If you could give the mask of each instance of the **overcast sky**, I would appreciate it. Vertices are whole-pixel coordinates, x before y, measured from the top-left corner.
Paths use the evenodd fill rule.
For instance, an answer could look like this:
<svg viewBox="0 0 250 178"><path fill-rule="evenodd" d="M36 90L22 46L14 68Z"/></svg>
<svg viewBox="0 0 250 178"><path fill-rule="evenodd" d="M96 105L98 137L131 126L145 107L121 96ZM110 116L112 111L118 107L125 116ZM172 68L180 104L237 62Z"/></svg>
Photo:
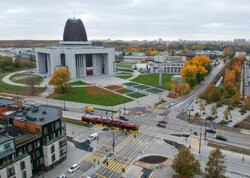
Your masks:
<svg viewBox="0 0 250 178"><path fill-rule="evenodd" d="M116 39L131 40L135 39L140 40L145 39L149 40L161 38L164 40L176 40L180 39L189 40L231 40L235 38L243 38L250 39L250 0L0 0L0 40L28 39L57 40L62 40L64 26L67 19L74 16L81 18L87 31L88 39Z"/></svg>

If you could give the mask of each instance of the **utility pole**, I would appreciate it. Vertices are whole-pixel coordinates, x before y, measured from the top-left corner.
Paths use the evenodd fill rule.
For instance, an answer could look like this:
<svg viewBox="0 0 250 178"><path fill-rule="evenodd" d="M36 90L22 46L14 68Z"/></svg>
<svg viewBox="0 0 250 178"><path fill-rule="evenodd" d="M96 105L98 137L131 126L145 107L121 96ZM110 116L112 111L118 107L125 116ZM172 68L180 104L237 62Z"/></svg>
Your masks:
<svg viewBox="0 0 250 178"><path fill-rule="evenodd" d="M163 86L162 85L162 67L160 67L159 74L159 87Z"/></svg>
<svg viewBox="0 0 250 178"><path fill-rule="evenodd" d="M200 155L201 148L201 144L202 132L202 125L201 127L200 136L199 149L199 153Z"/></svg>
<svg viewBox="0 0 250 178"><path fill-rule="evenodd" d="M65 105L65 94L64 97L64 110L63 108L64 112L66 110Z"/></svg>
<svg viewBox="0 0 250 178"><path fill-rule="evenodd" d="M207 121L207 115L206 113L205 122L205 127L204 138L206 141L206 136L207 132L206 134Z"/></svg>
<svg viewBox="0 0 250 178"><path fill-rule="evenodd" d="M111 117L112 119L112 124L111 124L113 132L113 146L112 144L113 148L113 154L114 152L115 143L114 134L113 121L113 113Z"/></svg>

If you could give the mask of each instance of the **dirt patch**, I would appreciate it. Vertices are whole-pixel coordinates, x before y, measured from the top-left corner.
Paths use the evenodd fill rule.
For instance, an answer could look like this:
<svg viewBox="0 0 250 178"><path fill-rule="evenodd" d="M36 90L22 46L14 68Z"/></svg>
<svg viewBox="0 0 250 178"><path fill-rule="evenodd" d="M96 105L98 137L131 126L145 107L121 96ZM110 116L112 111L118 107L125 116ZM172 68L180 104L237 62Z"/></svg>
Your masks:
<svg viewBox="0 0 250 178"><path fill-rule="evenodd" d="M168 158L167 160L161 163L157 164L153 164L147 163L140 161L135 161L133 164L139 167L152 170L153 169L161 167L161 168L168 167L172 166L174 159L172 158Z"/></svg>
<svg viewBox="0 0 250 178"><path fill-rule="evenodd" d="M141 115L141 112L137 111L131 111L126 115L130 116Z"/></svg>
<svg viewBox="0 0 250 178"><path fill-rule="evenodd" d="M148 157L144 157L139 160L139 161L152 164L158 164L163 162L167 160L168 158L167 157L159 156L146 156Z"/></svg>

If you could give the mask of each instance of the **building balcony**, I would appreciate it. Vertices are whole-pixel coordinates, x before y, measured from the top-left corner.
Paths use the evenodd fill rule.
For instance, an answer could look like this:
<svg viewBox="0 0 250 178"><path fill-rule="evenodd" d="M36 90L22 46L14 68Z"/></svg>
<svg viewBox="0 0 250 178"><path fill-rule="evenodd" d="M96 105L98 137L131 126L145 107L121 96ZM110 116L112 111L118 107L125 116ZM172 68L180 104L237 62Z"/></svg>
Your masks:
<svg viewBox="0 0 250 178"><path fill-rule="evenodd" d="M24 134L19 136L15 137L15 145L18 146L27 142L30 142L31 140L35 140L41 137L41 134L40 133L36 133L28 132Z"/></svg>
<svg viewBox="0 0 250 178"><path fill-rule="evenodd" d="M20 156L18 156L14 159L13 160L9 159L3 162L1 166L0 164L0 170L12 164L13 164L18 161L30 155L26 152L27 153L25 153Z"/></svg>
<svg viewBox="0 0 250 178"><path fill-rule="evenodd" d="M1 159L14 153L15 153L15 149L9 149L0 153L0 159Z"/></svg>

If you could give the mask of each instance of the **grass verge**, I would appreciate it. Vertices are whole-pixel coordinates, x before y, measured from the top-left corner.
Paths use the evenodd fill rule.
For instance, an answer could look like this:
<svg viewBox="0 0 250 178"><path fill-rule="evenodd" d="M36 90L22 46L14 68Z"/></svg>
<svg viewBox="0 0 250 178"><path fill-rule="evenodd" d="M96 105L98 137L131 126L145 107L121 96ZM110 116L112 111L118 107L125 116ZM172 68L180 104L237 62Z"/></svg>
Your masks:
<svg viewBox="0 0 250 178"><path fill-rule="evenodd" d="M117 113L117 111L113 110L104 109L100 108L96 108L94 109L104 111L108 112Z"/></svg>
<svg viewBox="0 0 250 178"><path fill-rule="evenodd" d="M152 88L145 91L153 93L160 93L164 91L156 88Z"/></svg>
<svg viewBox="0 0 250 178"><path fill-rule="evenodd" d="M146 89L151 88L145 85L137 85L139 86L135 86L135 88L142 89Z"/></svg>
<svg viewBox="0 0 250 178"><path fill-rule="evenodd" d="M159 75L141 75L139 76L132 80L132 81L144 84L146 85L158 87L159 83ZM169 90L171 90L172 81L171 80L172 75L162 75L162 86L161 88Z"/></svg>
<svg viewBox="0 0 250 178"><path fill-rule="evenodd" d="M136 92L137 93L133 93L127 95L134 98L138 98L146 96L146 95Z"/></svg>
<svg viewBox="0 0 250 178"><path fill-rule="evenodd" d="M124 85L131 86L135 86L139 84L132 82L127 82L129 83L124 83Z"/></svg>
<svg viewBox="0 0 250 178"><path fill-rule="evenodd" d="M178 143L176 142L164 139L165 142L170 145L175 147Z"/></svg>
<svg viewBox="0 0 250 178"><path fill-rule="evenodd" d="M127 79L133 76L131 75L128 75L124 76L115 76L122 79Z"/></svg>
<svg viewBox="0 0 250 178"><path fill-rule="evenodd" d="M86 127L90 127L90 125L89 124L85 124L80 121L81 120L76 120L68 118L62 118L63 121L67 123L73 124Z"/></svg>
<svg viewBox="0 0 250 178"><path fill-rule="evenodd" d="M71 88L65 93L64 94L60 93L54 93L49 96L48 97L48 98L52 98L54 99L71 101L76 102L86 103L100 105L108 106L112 106L116 105L121 104L132 101L132 99L125 97L103 89L102 88L94 87L74 87L72 88Z"/></svg>
<svg viewBox="0 0 250 178"><path fill-rule="evenodd" d="M78 81L70 83L72 85L86 85L87 83L81 81Z"/></svg>
<svg viewBox="0 0 250 178"><path fill-rule="evenodd" d="M208 142L208 146L215 147L215 148L219 147L218 148L234 152L243 154L250 155L250 149L247 149L234 146L222 144L218 144L214 142L210 142L212 141Z"/></svg>
<svg viewBox="0 0 250 178"><path fill-rule="evenodd" d="M125 88L122 89L118 90L116 90L116 92L124 94L132 92L133 91Z"/></svg>

